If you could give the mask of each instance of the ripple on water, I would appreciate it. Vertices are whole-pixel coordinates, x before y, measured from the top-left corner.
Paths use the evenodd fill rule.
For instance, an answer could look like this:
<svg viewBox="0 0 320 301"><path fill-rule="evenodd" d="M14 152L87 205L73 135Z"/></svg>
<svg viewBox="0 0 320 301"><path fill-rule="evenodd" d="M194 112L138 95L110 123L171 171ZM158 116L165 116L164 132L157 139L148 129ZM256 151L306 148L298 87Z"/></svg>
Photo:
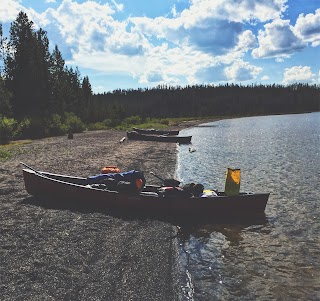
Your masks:
<svg viewBox="0 0 320 301"><path fill-rule="evenodd" d="M191 128L183 131L183 134L193 135L192 146L197 151L190 153L185 146L179 146L177 175L184 182L199 182L210 188L224 189L225 172L227 167L241 168L241 191L267 191L271 193L267 207L265 220L246 224L235 224L187 225L181 225L180 247L181 257L181 280L189 279L189 285L186 289L185 300L319 300L320 292L320 229L319 212L320 190L318 189L320 160L319 155L320 113L243 118L216 122L214 127Z"/></svg>

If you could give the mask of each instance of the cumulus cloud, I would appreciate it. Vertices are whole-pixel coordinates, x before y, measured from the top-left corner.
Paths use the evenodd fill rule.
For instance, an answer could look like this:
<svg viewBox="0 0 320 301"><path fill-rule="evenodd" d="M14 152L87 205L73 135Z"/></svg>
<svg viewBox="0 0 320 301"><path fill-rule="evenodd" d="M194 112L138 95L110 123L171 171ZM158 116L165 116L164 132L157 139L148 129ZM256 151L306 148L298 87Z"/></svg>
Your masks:
<svg viewBox="0 0 320 301"><path fill-rule="evenodd" d="M136 77L138 77L140 83L152 82L156 82L155 79L162 79L158 83L166 82L167 84L174 85L182 85L187 83L192 84L197 82L195 75L198 70L212 64L214 64L213 59L210 55L195 50L189 47L182 49L178 47L170 48L165 44L157 47L153 47L149 49L146 55L142 58L143 62L143 69L141 69L136 73Z"/></svg>
<svg viewBox="0 0 320 301"><path fill-rule="evenodd" d="M124 7L124 5L123 4L119 4L117 3L113 0L112 1L112 2L118 11L122 11Z"/></svg>
<svg viewBox="0 0 320 301"><path fill-rule="evenodd" d="M105 74L129 74L141 83L155 85L161 83L176 85L190 84L202 82L248 81L256 79L262 69L243 60L245 54L253 48L252 55L256 58L274 57L279 61L304 48L306 42L317 43L317 38L311 31L317 32L318 11L312 15L300 16L294 28L286 21L280 19L286 8L287 0L189 0L189 7L181 6L176 2L166 16L160 16L155 18L141 17L129 17L123 20L116 20L116 12L125 10L125 6L116 0L102 1L90 1L63 0L56 8L49 8L40 14L31 9L23 9L19 0L6 0L10 5L6 6L8 16L11 11L10 21L14 20L19 10L24 10L34 22L36 26L41 27L48 31L50 43L58 44L68 64L99 71ZM260 22L269 22L257 37L248 29L248 25L253 26ZM1 8L0 19L5 14Z"/></svg>
<svg viewBox="0 0 320 301"><path fill-rule="evenodd" d="M239 35L243 32L241 24L232 22L228 22L227 20L208 20L200 26L196 26L189 29L183 33L185 37L184 41L189 45L199 49L205 52L209 52L213 54L218 55L228 52L236 46L239 40Z"/></svg>
<svg viewBox="0 0 320 301"><path fill-rule="evenodd" d="M265 30L260 30L258 35L259 47L254 49L252 52L253 58L289 57L293 53L301 50L306 47L305 43L295 34L292 26L290 25L289 20L282 20L278 19L264 26Z"/></svg>
<svg viewBox="0 0 320 301"><path fill-rule="evenodd" d="M287 8L286 4L287 0L217 0L191 0L190 8L182 12L181 16L191 24L208 18L223 19L233 22L250 22L254 20L264 22L281 17L282 14Z"/></svg>
<svg viewBox="0 0 320 301"><path fill-rule="evenodd" d="M140 82L142 83L157 82L161 82L163 79L163 75L157 70L152 70L154 71L149 71L142 75L141 79L140 77Z"/></svg>
<svg viewBox="0 0 320 301"><path fill-rule="evenodd" d="M233 81L237 82L244 81L252 80L256 78L258 74L262 71L262 68L250 64L250 63L242 61L243 60L239 60L235 62L232 65L225 68L225 74L227 79Z"/></svg>
<svg viewBox="0 0 320 301"><path fill-rule="evenodd" d="M158 17L153 19L145 17L133 18L120 22L115 20L112 16L115 12L112 6L107 4L103 5L90 1L79 4L69 0L64 0L57 10L47 10L46 19L57 26L66 43L72 47L72 61L76 64L83 64L89 69L88 62L93 63L92 67L101 70L102 66L108 71L130 73L142 83L168 81L179 84L179 80L183 79L188 83L198 82L200 70L215 70L218 61L222 64L231 64L233 60L238 59L246 52L256 46L257 41L251 30L244 30L244 24L253 20L265 21L274 18L278 18L285 9L286 0L269 0L265 1L241 0L214 1L210 0L194 0L190 2L190 6L179 13L172 7L172 17ZM234 78L238 80L247 80L255 77L258 69L252 66L238 63L225 72L221 70L221 77L236 75ZM89 59L85 62L86 55L95 55L94 59ZM162 44L154 43L154 39L163 40Z"/></svg>
<svg viewBox="0 0 320 301"><path fill-rule="evenodd" d="M206 0L192 0L190 7L178 14L173 6L173 18L160 17L154 18L140 17L132 18L131 20L136 30L151 36L165 39L181 47L188 45L206 52L210 52L215 55L220 55L234 49L237 45L246 51L251 48L254 38L249 35L249 31L244 31L244 24L253 20L258 20L263 22L275 18L279 18L281 14L286 8L285 4L287 0L228 0L224 1ZM241 42L240 38L247 38ZM249 43L247 46L245 42Z"/></svg>
<svg viewBox="0 0 320 301"><path fill-rule="evenodd" d="M10 22L16 18L20 10L23 10L23 6L19 3L21 3L21 0L5 0L5 4L1 3L0 16L0 22L6 23L4 22Z"/></svg>
<svg viewBox="0 0 320 301"><path fill-rule="evenodd" d="M238 38L238 43L235 48L235 51L239 51L244 53L251 49L253 49L256 45L257 47L257 41L255 35L249 30L247 30L240 34Z"/></svg>
<svg viewBox="0 0 320 301"><path fill-rule="evenodd" d="M91 51L109 51L112 53L124 54L129 56L142 54L144 49L144 45L146 41L142 35L136 32L134 33L126 30L128 23L127 21L120 22L115 20L112 15L116 12L109 3L102 4L92 1L88 1L80 3L70 0L64 0L57 9L50 8L38 16L34 16L40 25L50 29L50 33L55 33L61 36L65 43L71 47L74 53L84 49L88 54ZM117 9L121 9L121 7L113 1Z"/></svg>
<svg viewBox="0 0 320 301"><path fill-rule="evenodd" d="M320 9L316 9L315 14L308 14L304 16L303 14L300 14L296 22L294 29L295 32L303 41L311 43L313 47L319 46L320 44Z"/></svg>
<svg viewBox="0 0 320 301"><path fill-rule="evenodd" d="M196 73L195 74L195 82L199 82L209 84L213 84L225 82L228 80L225 74L225 69L224 71L225 65L223 64L217 64L219 65L215 65L204 68L198 69Z"/></svg>
<svg viewBox="0 0 320 301"><path fill-rule="evenodd" d="M316 74L312 73L311 68L310 66L295 66L290 68L286 68L284 72L283 84L290 84L298 82L307 83L315 83L316 81Z"/></svg>

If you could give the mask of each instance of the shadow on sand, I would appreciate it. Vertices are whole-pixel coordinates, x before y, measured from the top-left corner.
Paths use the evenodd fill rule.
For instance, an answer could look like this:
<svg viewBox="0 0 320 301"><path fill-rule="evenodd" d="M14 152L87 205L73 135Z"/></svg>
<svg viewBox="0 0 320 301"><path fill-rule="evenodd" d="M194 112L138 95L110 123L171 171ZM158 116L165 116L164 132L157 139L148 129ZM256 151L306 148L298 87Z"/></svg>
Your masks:
<svg viewBox="0 0 320 301"><path fill-rule="evenodd" d="M221 217L212 216L172 215L165 213L146 212L127 210L97 208L99 207L92 206L92 203L88 204L78 203L76 201L72 201L41 199L36 197L30 196L21 201L21 204L40 207L44 209L63 210L67 210L83 214L87 214L98 213L102 214L127 221L140 220L147 220L154 219L163 222L169 223L178 228L178 236L183 240L187 240L190 235L203 237L210 236L211 231L218 231L227 236L231 236L230 240L235 240L234 233L241 232L242 229L252 226L259 227L259 226L263 227L268 224L268 220L265 214L257 216L249 216L241 218L238 218L230 216L219 216ZM231 228L240 230L232 233L227 229Z"/></svg>

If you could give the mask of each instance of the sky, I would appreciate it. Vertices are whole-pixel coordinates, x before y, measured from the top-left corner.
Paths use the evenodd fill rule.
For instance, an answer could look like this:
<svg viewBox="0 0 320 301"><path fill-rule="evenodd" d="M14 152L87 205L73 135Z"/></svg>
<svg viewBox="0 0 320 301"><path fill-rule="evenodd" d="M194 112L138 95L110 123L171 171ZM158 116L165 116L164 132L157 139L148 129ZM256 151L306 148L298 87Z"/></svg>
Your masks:
<svg viewBox="0 0 320 301"><path fill-rule="evenodd" d="M136 89L161 85L178 86L201 84L222 85L229 83L245 85L256 84L275 84L288 85L294 83L320 84L320 0L152 0L102 0L98 1L86 0L0 0L0 22L3 26L4 35L8 37L11 22L15 20L20 10L24 11L34 23L36 29L41 28L47 31L51 51L57 44L69 68L78 66L81 76L88 76L94 93L108 92L117 89Z"/></svg>

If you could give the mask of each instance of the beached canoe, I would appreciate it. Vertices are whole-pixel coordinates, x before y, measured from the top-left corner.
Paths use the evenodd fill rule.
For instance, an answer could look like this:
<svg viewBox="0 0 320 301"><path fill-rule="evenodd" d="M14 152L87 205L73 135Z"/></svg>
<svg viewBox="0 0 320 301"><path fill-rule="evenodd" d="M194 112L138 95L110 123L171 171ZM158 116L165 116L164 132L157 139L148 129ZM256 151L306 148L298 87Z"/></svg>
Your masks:
<svg viewBox="0 0 320 301"><path fill-rule="evenodd" d="M141 134L135 131L129 131L131 132L127 132L127 135L128 139L135 140L152 141L167 142L171 142L183 144L187 144L191 143L191 140L192 136L186 136L166 135L157 135Z"/></svg>
<svg viewBox="0 0 320 301"><path fill-rule="evenodd" d="M133 128L133 132L134 131L141 134L145 134L160 135L177 135L179 134L179 130L165 130L147 129L143 129Z"/></svg>
<svg viewBox="0 0 320 301"><path fill-rule="evenodd" d="M206 197L192 197L178 191L173 193L165 194L160 186L148 185L140 192L132 193L127 193L102 189L93 185L88 184L88 179L83 177L77 177L37 171L31 168L24 168L23 173L24 181L26 190L29 194L41 199L48 199L56 202L68 204L68 202L81 206L88 206L93 209L99 208L108 209L119 209L125 211L158 214L163 214L173 216L183 216L190 215L194 217L198 216L223 217L240 217L254 216L263 214L269 197L269 193L241 193L236 196L226 196L222 191L218 195Z"/></svg>

